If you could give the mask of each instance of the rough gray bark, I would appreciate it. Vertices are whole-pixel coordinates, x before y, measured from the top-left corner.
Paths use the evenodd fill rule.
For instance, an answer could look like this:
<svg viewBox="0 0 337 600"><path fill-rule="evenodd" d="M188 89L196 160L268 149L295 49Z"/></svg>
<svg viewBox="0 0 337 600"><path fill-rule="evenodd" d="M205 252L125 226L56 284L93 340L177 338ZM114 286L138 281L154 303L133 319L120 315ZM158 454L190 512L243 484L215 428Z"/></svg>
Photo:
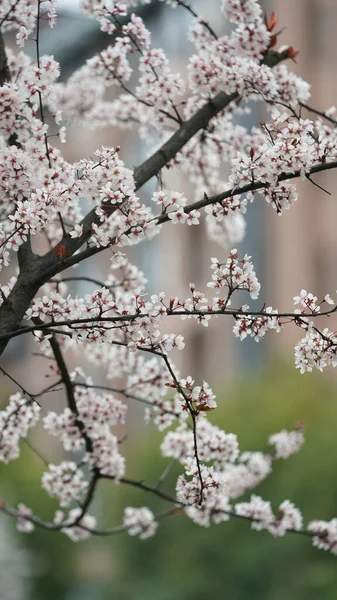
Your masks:
<svg viewBox="0 0 337 600"><path fill-rule="evenodd" d="M20 324L26 311L30 305L41 284L39 274L39 265L34 262L31 267L27 267L21 271L16 283L8 297L4 301L0 309L0 334L5 334L15 330ZM8 339L0 339L0 356L8 344Z"/></svg>

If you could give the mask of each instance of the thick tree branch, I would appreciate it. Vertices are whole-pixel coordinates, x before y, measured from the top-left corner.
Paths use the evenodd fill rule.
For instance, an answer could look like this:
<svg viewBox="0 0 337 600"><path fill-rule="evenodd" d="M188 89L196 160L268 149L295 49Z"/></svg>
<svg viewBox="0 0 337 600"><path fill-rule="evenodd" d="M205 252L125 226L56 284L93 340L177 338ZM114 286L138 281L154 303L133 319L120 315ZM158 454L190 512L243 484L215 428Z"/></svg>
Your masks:
<svg viewBox="0 0 337 600"><path fill-rule="evenodd" d="M6 347L9 338L5 338L8 331L12 331L18 328L23 318L26 311L30 305L40 286L41 260L35 257L31 262L27 264L25 270L21 272L10 294L2 304L0 308L0 356Z"/></svg>

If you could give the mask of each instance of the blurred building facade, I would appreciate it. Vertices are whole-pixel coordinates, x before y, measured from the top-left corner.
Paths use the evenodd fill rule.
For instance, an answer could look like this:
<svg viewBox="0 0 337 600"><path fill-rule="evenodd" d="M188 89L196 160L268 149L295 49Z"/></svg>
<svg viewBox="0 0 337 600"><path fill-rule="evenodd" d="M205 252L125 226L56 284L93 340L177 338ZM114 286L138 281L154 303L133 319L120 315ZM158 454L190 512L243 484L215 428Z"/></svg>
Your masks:
<svg viewBox="0 0 337 600"><path fill-rule="evenodd" d="M337 250L337 238L335 228L337 217L336 187L337 175L335 170L317 175L312 179L331 192L329 196L309 182L297 181L299 200L293 208L281 217L268 213L267 218L267 227L264 244L267 249L266 281L270 302L283 309L291 306L292 297L304 288L321 298L327 293L334 295L337 288L337 266L335 258ZM333 0L269 0L269 7L277 12L279 27L286 26L281 36L282 43L292 45L300 50L296 65L291 65L295 72L311 84L312 97L310 101L310 105L322 111L337 104L337 81L335 75L337 48L337 2ZM291 346L300 336L300 332L294 327L288 327L282 338L286 347ZM303 110L303 118L316 118L313 114ZM332 320L326 324L333 330L337 325Z"/></svg>

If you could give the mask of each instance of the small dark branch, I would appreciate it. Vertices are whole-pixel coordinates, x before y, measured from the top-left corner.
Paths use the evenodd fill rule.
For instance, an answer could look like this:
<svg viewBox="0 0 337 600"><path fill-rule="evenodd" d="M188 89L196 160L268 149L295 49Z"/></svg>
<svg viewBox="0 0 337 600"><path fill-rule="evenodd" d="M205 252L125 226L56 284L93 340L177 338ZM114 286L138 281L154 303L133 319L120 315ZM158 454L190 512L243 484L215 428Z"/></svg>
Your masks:
<svg viewBox="0 0 337 600"><path fill-rule="evenodd" d="M92 535L103 537L107 537L113 535L121 533L126 533L129 529L130 527L126 525L121 525L106 529L92 529L87 527L83 525L77 525L77 526L86 531L87 531ZM171 511L172 513L172 508Z"/></svg>
<svg viewBox="0 0 337 600"><path fill-rule="evenodd" d="M204 311L205 310L174 310L168 313L168 316L174 316L172 315L181 316L185 315L200 316L213 315L218 316L223 314L231 316L235 318L246 317L251 318L249 317L278 318L289 318L297 320L303 318L315 318L325 316L330 316L337 312L337 305L327 311L307 313L283 312L273 313L269 313L264 310L256 311L250 311L244 312L240 309L225 309Z"/></svg>
<svg viewBox="0 0 337 600"><path fill-rule="evenodd" d="M311 183L322 191L331 196L331 192L330 192L324 188L316 182L309 176L311 175L306 175L307 180L311 182Z"/></svg>
<svg viewBox="0 0 337 600"><path fill-rule="evenodd" d="M32 402L34 402L40 406L39 402L36 399L36 395L34 395L28 392L21 384L2 367L0 365L0 371L8 378L17 386L18 386L23 394L24 395L29 397Z"/></svg>
<svg viewBox="0 0 337 600"><path fill-rule="evenodd" d="M55 327L51 327L48 329L48 333L51 334L51 333L55 335L62 335L68 337L72 339L73 335L71 332L62 330L59 330ZM35 329L33 332L34 335L34 332L40 330L36 328Z"/></svg>
<svg viewBox="0 0 337 600"><path fill-rule="evenodd" d="M86 513L94 497L94 496L100 476L99 469L94 469L92 478L90 482L86 496L81 506L81 512L77 518L74 524L77 525L81 520Z"/></svg>
<svg viewBox="0 0 337 600"><path fill-rule="evenodd" d="M219 203L226 199L238 195L256 191L268 187L268 184L263 182L253 182L243 186L234 188L218 195L208 197L189 205L184 209L187 214L193 210L197 210L213 204ZM328 163L319 163L315 165L309 170L308 175L309 175L337 168L337 161L332 161ZM298 178L302 175L300 170L293 172L287 172L280 175L277 183ZM158 225L169 220L166 214L157 217Z"/></svg>
<svg viewBox="0 0 337 600"><path fill-rule="evenodd" d="M327 112L321 111L304 103L299 102L300 106L306 110L323 118L332 124L336 126L337 126L337 120L334 119L326 114L326 113Z"/></svg>
<svg viewBox="0 0 337 600"><path fill-rule="evenodd" d="M155 486L155 487L158 491L162 485L170 472L173 466L177 463L176 459L173 459L167 466L163 471L159 477Z"/></svg>
<svg viewBox="0 0 337 600"><path fill-rule="evenodd" d="M61 384L62 384L62 380L60 380L58 381L53 383L48 386L41 391L35 394L33 394L31 395L35 398L43 396L48 393L54 393L59 391L63 388L55 387L57 386Z"/></svg>
<svg viewBox="0 0 337 600"><path fill-rule="evenodd" d="M104 65L107 71L111 73L118 82L120 86L124 91L132 96L136 100L140 103L150 108L154 107L153 103L151 103L141 98L132 90L125 85L121 77L118 76L115 71L108 66L105 62L101 53L100 58ZM159 112L163 114L168 118L179 124L181 123L181 119L172 115L168 112L163 109L159 109Z"/></svg>
<svg viewBox="0 0 337 600"><path fill-rule="evenodd" d="M73 281L78 282L84 282L82 281L88 282L103 288L103 287L107 287L104 283L96 279L90 277L84 276L74 276L70 277L63 277L59 280L51 280L50 283L55 283L55 284L71 282ZM110 290L110 287L106 288Z"/></svg>
<svg viewBox="0 0 337 600"><path fill-rule="evenodd" d="M259 523L263 520L256 518L246 515L240 515L234 511L228 510L214 510L212 514L225 514L233 518L241 519L253 523ZM292 533L313 538L314 537L324 537L327 533L316 533L305 529L299 530L291 528L287 529L287 533ZM277 519L274 520L277 522Z"/></svg>
<svg viewBox="0 0 337 600"><path fill-rule="evenodd" d="M22 230L22 226L20 226L15 229L2 241L0 245L0 249L7 244L10 239L17 233L21 230Z"/></svg>
<svg viewBox="0 0 337 600"><path fill-rule="evenodd" d="M62 354L59 344L53 336L49 341L59 369L62 380L66 390L68 406L73 413L77 416L79 415L73 391L73 387L70 378L69 373Z"/></svg>
<svg viewBox="0 0 337 600"><path fill-rule="evenodd" d="M121 24L117 17L115 15L111 15L115 23L118 27L120 33L126 35L134 46L139 54L143 57L143 52L142 48L138 42L137 37L132 34L128 32L124 34ZM170 100L171 105L176 115L176 119L171 115L163 110L159 111L165 114L179 123L183 122L182 121L177 109L172 100ZM159 81L159 77L155 68L151 64L150 66L151 70L157 81ZM149 105L150 104L144 101L145 104Z"/></svg>
<svg viewBox="0 0 337 600"><path fill-rule="evenodd" d="M40 451L36 449L34 445L27 439L29 438L22 438L24 442L34 453L38 458L40 458L43 463L48 467L50 463L40 452Z"/></svg>
<svg viewBox="0 0 337 600"><path fill-rule="evenodd" d="M76 325L91 323L94 328L98 322L117 323L126 323L134 320L139 317L138 313L133 315L124 315L113 317L105 317L103 315L86 319L77 319L61 321L53 321L48 323L44 323L38 319L39 323L34 325L21 328L7 334L0 334L0 340L4 339L8 340L22 334L37 331L42 331L47 330L56 334L67 335L71 337L73 333L55 329L58 327L62 327L66 326L73 330L76 330Z"/></svg>
<svg viewBox="0 0 337 600"><path fill-rule="evenodd" d="M14 10L17 5L20 1L21 0L16 0L12 6L9 9L5 16L1 19L0 24L0 28L3 24L8 18Z"/></svg>
<svg viewBox="0 0 337 600"><path fill-rule="evenodd" d="M102 323L129 323L140 317L138 313L131 315L122 315L114 317L107 317L100 315L96 317L88 318L59 321L53 321L45 323L41 321L37 324L12 331L5 334L0 334L0 340L5 339L7 340L24 334L36 331L46 331L61 335L72 335L71 331L58 330L57 327L69 327L73 332L79 329L85 331L85 328L76 327L76 325L89 324L88 331L92 328L103 328ZM248 317L285 318L297 319L301 317L314 318L331 315L337 311L337 306L335 306L329 310L316 313L301 313L289 312L269 313L264 310L256 311L243 311L240 309L203 310L175 310L167 312L167 316L185 316L228 315L236 318L246 316ZM125 346L125 343L109 340L109 343L118 343ZM105 330L110 330L115 327L106 327ZM142 316L148 316L145 312ZM160 352L156 354L163 356ZM146 350L151 352L151 348ZM145 349L140 346L139 349Z"/></svg>
<svg viewBox="0 0 337 600"><path fill-rule="evenodd" d="M201 469L201 465L198 452L197 435L197 427L196 414L191 402L186 394L184 390L180 385L178 380L175 375L167 356L163 353L157 351L156 354L162 357L171 376L175 384L177 390L185 400L186 406L190 414L192 421L193 440L194 448L194 455L196 462L199 480L200 482L200 492L198 504L201 506L203 501L204 482L203 481Z"/></svg>
<svg viewBox="0 0 337 600"><path fill-rule="evenodd" d="M75 526L89 532L93 535L104 536L112 535L116 533L124 532L128 531L129 527L124 525L104 530L94 529L89 528L81 524L77 524L77 519L72 522L55 523L42 520L35 516L26 516L22 515L16 510L8 506L3 502L0 501L0 511L13 518L25 520L43 529L50 531L59 531L65 528L70 528ZM176 508L172 508L168 510L154 515L155 519L158 520L174 514L179 514L179 510Z"/></svg>
<svg viewBox="0 0 337 600"><path fill-rule="evenodd" d="M23 394L29 396L30 399L38 404L39 404L36 399L37 398L42 396L48 393L59 391L59 389L54 388L62 382L60 381L51 384L39 392L34 394L29 392L12 376L2 367L0 365L0 371L7 377L16 385L20 388Z"/></svg>
<svg viewBox="0 0 337 600"><path fill-rule="evenodd" d="M126 389L118 388L114 388L109 386L95 385L91 385L84 383L73 383L74 387L84 387L88 389L94 389L111 392L112 393L116 393L122 395L124 398L133 400L140 403L145 404L155 409L162 410L161 407L147 399L130 393ZM177 417L180 416L173 411L164 409L165 414L171 414ZM144 381L140 383L145 383Z"/></svg>
<svg viewBox="0 0 337 600"><path fill-rule="evenodd" d="M85 427L79 417L79 414L74 394L74 390L66 364L59 344L54 334L49 340L50 345L57 363L65 390L66 390L67 401L69 409L71 410L75 417L75 422L85 442L87 452L92 452L92 442L91 440L85 431ZM33 322L40 320L34 317Z"/></svg>
<svg viewBox="0 0 337 600"><path fill-rule="evenodd" d="M118 526L111 528L102 530L96 529L92 529L88 528L83 525L80 525L81 528L89 532L93 535L102 536L108 536L128 531L130 527L125 525ZM181 510L177 508L172 508L161 512L154 515L155 520L158 521L170 516L177 515L181 514Z"/></svg>
<svg viewBox="0 0 337 600"><path fill-rule="evenodd" d="M206 21L197 14L192 8L190 4L188 4L182 0L176 0L178 5L184 7L191 15L197 19L216 41L218 38L217 34L215 32L208 22Z"/></svg>
<svg viewBox="0 0 337 600"><path fill-rule="evenodd" d="M16 519L22 519L27 521L41 528L51 531L60 531L64 525L45 521L35 516L25 516L21 515L18 511L8 506L4 502L0 502L0 512L1 512Z"/></svg>
<svg viewBox="0 0 337 600"><path fill-rule="evenodd" d="M162 499L180 506L184 506L183 503L179 502L175 497L168 494L160 490L155 486L148 485L144 481L140 480L134 480L126 477L118 478L118 482L135 487L144 491L149 492L161 498ZM104 479L115 480L116 478L112 476L100 474L100 479Z"/></svg>
<svg viewBox="0 0 337 600"><path fill-rule="evenodd" d="M36 29L36 52L37 64L39 70L40 68L40 27L41 15L40 17L41 0L38 0L37 22ZM51 160L47 132L44 133L44 138L45 152L48 163L50 169L52 168L52 164ZM41 91L38 91L39 105L41 122L45 125L44 109L43 108L42 94ZM60 211L58 214L63 234L64 237L67 233Z"/></svg>
<svg viewBox="0 0 337 600"><path fill-rule="evenodd" d="M57 524L41 520L35 516L28 516L20 515L20 512L8 506L4 503L0 501L0 511L9 516L16 519L22 519L32 523L41 528L51 531L59 531L64 528L70 528L75 526L89 532L93 535L102 536L107 536L128 531L129 527L124 525L119 526L102 530L98 529L92 529L81 524L78 524L76 520L70 523L61 523ZM186 507L174 499L172 499L176 506L167 510L154 515L155 519L158 521L169 516L178 515L182 514L182 508ZM214 510L212 514L225 514L232 518L236 518L254 523L260 523L261 519L256 518L244 515L239 515L233 510ZM296 530L292 528L287 530L287 533L295 534L311 538L317 537L323 539L327 536L327 532L316 532L305 529ZM123 483L129 483L127 480ZM147 491L154 491L152 490L144 490ZM135 487L141 487L137 485ZM133 482L133 484L138 482ZM154 492L158 495L156 491Z"/></svg>
<svg viewBox="0 0 337 600"><path fill-rule="evenodd" d="M37 66L40 71L40 21L41 19L40 14L41 0L38 0L37 14L36 21L37 21L36 28L36 54ZM40 117L43 124L45 124L44 112L43 110L42 95L40 91L38 91L39 105L40 113ZM46 133L44 133L44 139L47 161L48 159L49 168L52 168L51 160L49 150L48 142ZM62 220L61 216L60 214L61 226L62 224L63 234L65 231Z"/></svg>

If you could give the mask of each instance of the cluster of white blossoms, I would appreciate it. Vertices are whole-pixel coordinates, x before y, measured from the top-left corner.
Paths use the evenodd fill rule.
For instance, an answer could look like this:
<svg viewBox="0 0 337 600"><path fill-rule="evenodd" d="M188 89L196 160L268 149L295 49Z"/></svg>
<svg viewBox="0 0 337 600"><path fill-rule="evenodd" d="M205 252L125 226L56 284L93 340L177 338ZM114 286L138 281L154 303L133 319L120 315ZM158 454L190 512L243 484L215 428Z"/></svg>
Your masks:
<svg viewBox="0 0 337 600"><path fill-rule="evenodd" d="M290 432L283 430L277 434L272 435L269 439L269 443L275 446L275 454L276 458L281 458L286 459L292 454L300 450L305 441L303 431L300 426L297 430Z"/></svg>
<svg viewBox="0 0 337 600"><path fill-rule="evenodd" d="M88 483L83 479L84 475L82 471L77 466L75 462L64 461L58 465L49 464L49 471L44 473L42 479L42 487L48 492L50 496L55 496L60 499L60 504L62 507L67 506L74 500L79 499L84 491L87 489Z"/></svg>
<svg viewBox="0 0 337 600"><path fill-rule="evenodd" d="M124 514L124 524L127 529L129 534L133 536L138 536L139 534L140 539L145 539L154 535L159 524L155 521L153 513L146 507L138 508L126 507Z"/></svg>
<svg viewBox="0 0 337 600"><path fill-rule="evenodd" d="M81 514L84 512L79 508L75 508L69 511L68 517L65 518L65 516L63 512L59 510L55 512L54 524L60 526L60 530L74 542L83 541L89 538L96 525L96 518L88 514Z"/></svg>
<svg viewBox="0 0 337 600"><path fill-rule="evenodd" d="M189 225L198 225L199 223L200 211L193 210L188 213L184 210L187 204L187 199L181 193L172 191L167 194L163 191L155 192L152 200L162 207L162 214L166 214L173 224L182 223L186 223Z"/></svg>
<svg viewBox="0 0 337 600"><path fill-rule="evenodd" d="M258 194L280 214L297 200L295 177L305 178L337 161L337 134L332 109L309 120L300 112L310 96L309 85L291 72L283 60L297 57L292 46L276 52L275 14L267 21L258 0L219 0L219 18L230 23L223 36L184 2L165 0L175 10L188 10L191 20L187 33L193 51L181 73L173 71L164 49L152 45L151 34L141 17L128 11L152 0L81 0L82 11L99 22L101 30L111 36L109 47L96 53L66 81L59 81L60 66L53 56L39 56L39 20L56 25L56 1L2 0L0 8L1 29L16 34L17 51L0 47L0 267L3 271L0 299L0 348L12 337L32 333L39 352L50 366L46 374L52 384L34 396L19 384L21 392L10 396L8 405L0 413L0 461L7 463L20 456L20 440L38 425L60 445L60 464L49 464L40 481L44 490L70 512L57 511L50 521L43 521L21 502L15 510L1 502L0 509L16 518L18 531L31 533L35 526L61 531L76 542L95 534L124 531L143 540L155 534L159 518L147 507L125 507L123 525L102 531L89 511L101 480L138 487L171 503L170 515L182 511L197 524L207 526L235 517L250 520L253 528L279 537L289 531L312 535L314 546L337 553L337 521L313 521L304 530L301 513L290 500L283 501L275 514L269 502L253 494L248 503L237 500L269 476L276 460L289 458L303 446L305 436L300 425L293 431L283 430L268 437L272 452L241 451L235 434L221 429L208 418L218 405L211 386L201 376L180 374L172 359L186 345L180 332L169 333L166 323L173 319L193 319L206 328L211 318L233 318L233 334L242 340L248 336L259 342L268 330L278 332L290 321L301 328L304 336L295 347L295 364L303 372L337 365L337 333L317 327L317 318L336 313L337 305L328 293L322 300L303 289L294 299L294 312L283 313L269 306L254 310L240 300L245 293L257 301L261 288L251 257L234 248L244 238L246 205ZM155 237L164 227L197 226L204 222L209 239L222 246L222 257L211 259L210 296L190 282L188 298L148 292L146 275L128 260L127 247ZM164 433L160 447L161 457L170 461L156 486L130 479L124 450L130 407L136 402L145 408L145 421ZM122 146L101 147L90 157L67 161L52 140L66 143L69 124L74 124L87 130L108 126L130 129L153 146L154 152L134 171ZM266 103L266 121L250 129L242 124L258 100ZM81 262L107 249L112 261L102 261L99 272L81 271ZM189 194L170 188L170 173L183 173L194 189ZM172 495L160 488L173 463L178 463L180 472ZM49 411L44 396L62 387L65 393L65 404ZM141 200L138 190L156 175L158 185ZM79 279L87 287L78 286L76 295L72 286Z"/></svg>
<svg viewBox="0 0 337 600"><path fill-rule="evenodd" d="M337 553L337 519L335 518L328 522L326 521L313 521L309 523L308 530L316 534L313 538L313 545L320 549L332 551L331 552L336 555Z"/></svg>
<svg viewBox="0 0 337 600"><path fill-rule="evenodd" d="M1 462L7 463L12 460L18 458L20 453L19 443L21 438L26 438L30 429L36 425L40 417L40 405L32 399L27 400L21 396L23 395L19 392L10 396L8 404L4 410L0 411L0 458Z"/></svg>
<svg viewBox="0 0 337 600"><path fill-rule="evenodd" d="M321 371L329 365L337 367L337 337L335 333L330 331L326 327L321 331L317 329L311 321L307 326L305 336L295 345L295 361L296 367L300 369L301 373L310 372L314 369Z"/></svg>
<svg viewBox="0 0 337 600"><path fill-rule="evenodd" d="M330 294L326 294L322 300L318 303L318 298L306 290L302 289L299 296L294 296L294 306L301 306L294 311L298 316L297 321L306 331L305 336L295 345L295 360L296 368L299 368L301 373L309 372L315 369L321 371L329 365L335 367L337 364L337 338L335 332L331 331L327 328L321 330L315 326L312 316L319 315L331 315L336 312L336 305ZM327 308L330 304L331 308Z"/></svg>
<svg viewBox="0 0 337 600"><path fill-rule="evenodd" d="M233 328L233 332L235 336L242 340L249 336L258 342L263 338L268 329L274 329L278 333L281 329L282 325L279 318L276 316L278 311L273 309L272 307L266 307L264 315L255 317L247 316L243 316L237 317L236 322ZM245 306L242 310L246 310Z"/></svg>
<svg viewBox="0 0 337 600"><path fill-rule="evenodd" d="M301 531L303 519L300 511L295 505L288 500L282 502L276 516L273 514L270 502L263 500L260 496L252 495L250 502L238 503L235 507L235 513L240 516L245 517L252 521L252 528L259 531L264 529L268 531L274 536L283 536L288 531Z"/></svg>
<svg viewBox="0 0 337 600"><path fill-rule="evenodd" d="M213 271L212 277L212 281L206 285L217 290L224 287L228 288L228 294L230 295L237 290L244 290L248 292L253 300L258 297L261 287L258 281L252 264L249 256L245 255L240 261L237 249L232 249L227 260L224 264L220 262L215 258L211 258L211 267Z"/></svg>
<svg viewBox="0 0 337 600"><path fill-rule="evenodd" d="M22 533L31 533L34 529L34 523L30 520L33 516L33 511L22 503L18 504L17 519L17 530Z"/></svg>
<svg viewBox="0 0 337 600"><path fill-rule="evenodd" d="M298 451L304 442L303 430L289 432L284 430L270 437L268 442L275 447L275 455L258 452L240 452L237 437L231 433L227 433L210 423L204 415L198 422L197 435L198 458L201 462L200 472L195 458L191 458L194 451L193 431L189 428L187 423L178 426L176 430L167 433L161 447L162 454L178 461L185 467L185 474L178 478L176 490L178 499L185 508L185 512L197 523L208 527L212 521L218 522L228 519L232 513L243 514L246 506L248 516L250 504L231 504L232 500L242 495L248 490L254 488L272 472L273 459L286 458ZM281 524L276 522L268 502L262 504L269 507L268 520L271 534L280 535ZM267 520L265 515L259 517L253 512L253 526L258 529L264 528L263 524ZM283 506L293 506L290 502L286 501ZM286 530L286 519L282 526Z"/></svg>

